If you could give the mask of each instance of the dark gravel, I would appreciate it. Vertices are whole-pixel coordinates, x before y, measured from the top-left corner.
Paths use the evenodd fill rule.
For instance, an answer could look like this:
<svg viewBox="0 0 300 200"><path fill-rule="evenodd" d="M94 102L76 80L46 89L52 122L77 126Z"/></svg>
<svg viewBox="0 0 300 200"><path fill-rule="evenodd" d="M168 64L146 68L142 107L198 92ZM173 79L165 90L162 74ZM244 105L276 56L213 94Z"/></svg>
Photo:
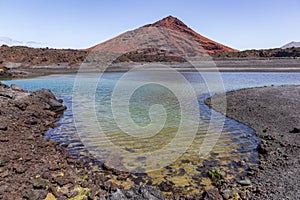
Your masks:
<svg viewBox="0 0 300 200"><path fill-rule="evenodd" d="M227 103L226 115L255 129L257 135L263 139L257 149L260 154L260 162L258 167L251 174L250 178L253 185L251 192L252 199L300 199L300 194L299 190L300 186L300 136L299 132L300 126L300 86L275 86L268 87L245 89L230 92L223 94L213 96L212 99L207 99L206 103L218 111L222 112L224 107L221 102L222 96L226 95Z"/></svg>

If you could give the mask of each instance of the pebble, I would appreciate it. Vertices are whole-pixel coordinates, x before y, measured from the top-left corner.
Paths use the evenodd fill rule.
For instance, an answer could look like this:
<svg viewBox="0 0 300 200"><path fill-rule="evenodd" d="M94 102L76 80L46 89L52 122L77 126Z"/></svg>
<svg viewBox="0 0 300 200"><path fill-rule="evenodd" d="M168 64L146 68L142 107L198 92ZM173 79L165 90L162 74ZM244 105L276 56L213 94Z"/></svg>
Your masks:
<svg viewBox="0 0 300 200"><path fill-rule="evenodd" d="M174 184L173 182L169 181L164 181L162 182L158 185L158 186L161 191L169 192L173 190Z"/></svg>
<svg viewBox="0 0 300 200"><path fill-rule="evenodd" d="M220 194L218 190L219 189L209 189L211 190L206 190L203 195L203 199L206 200L223 200L223 198Z"/></svg>
<svg viewBox="0 0 300 200"><path fill-rule="evenodd" d="M244 177L244 178L237 181L240 185L245 186L250 186L251 184L251 182L249 178L248 177Z"/></svg>
<svg viewBox="0 0 300 200"><path fill-rule="evenodd" d="M46 189L48 185L48 181L40 177L38 178L36 178L32 180L32 184L35 189Z"/></svg>

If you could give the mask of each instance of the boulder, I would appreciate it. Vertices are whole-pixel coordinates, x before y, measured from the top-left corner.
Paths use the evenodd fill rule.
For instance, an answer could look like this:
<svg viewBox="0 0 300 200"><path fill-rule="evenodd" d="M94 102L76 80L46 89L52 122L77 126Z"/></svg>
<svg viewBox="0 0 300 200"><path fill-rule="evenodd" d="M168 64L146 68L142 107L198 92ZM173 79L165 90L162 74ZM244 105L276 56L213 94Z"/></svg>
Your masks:
<svg viewBox="0 0 300 200"><path fill-rule="evenodd" d="M15 91L25 92L25 90L24 90L19 86L15 84L11 84L11 89Z"/></svg>

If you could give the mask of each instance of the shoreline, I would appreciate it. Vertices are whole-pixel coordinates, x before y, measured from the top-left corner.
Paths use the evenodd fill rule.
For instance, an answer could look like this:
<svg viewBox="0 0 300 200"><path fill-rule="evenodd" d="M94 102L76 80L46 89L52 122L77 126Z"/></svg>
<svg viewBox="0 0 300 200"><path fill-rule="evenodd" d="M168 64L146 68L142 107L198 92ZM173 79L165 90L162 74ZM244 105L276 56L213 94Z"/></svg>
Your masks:
<svg viewBox="0 0 300 200"><path fill-rule="evenodd" d="M169 67L180 72L214 72L300 72L300 59L298 58L257 59L253 58L241 59L218 59L204 58L206 59L195 61L191 61L191 63L161 62L145 62L137 63L133 62L123 63L114 63L105 70L106 65L99 68L94 67L92 63L84 63L70 66L66 63L57 63L45 65L32 65L28 64L24 66L20 63L4 62L0 64L0 68L6 69L4 73L0 73L0 77L11 78L22 78L42 76L56 74L84 73L91 73L108 72L126 72L138 66L142 66L144 69L149 68L153 70L163 71ZM98 64L94 62L95 66Z"/></svg>
<svg viewBox="0 0 300 200"><path fill-rule="evenodd" d="M114 182L115 175L108 171L104 171L98 167L96 162L94 165L81 159L75 159L68 153L64 145L46 138L44 136L47 130L55 127L55 122L62 116L63 112L66 108L62 103L62 99L57 99L50 90L44 89L29 93L16 85L8 86L0 82L0 169L0 199L14 200L15 199L28 199L32 200L49 199L80 199L88 197L92 199L96 198L105 197L118 189L122 189L122 185Z"/></svg>
<svg viewBox="0 0 300 200"><path fill-rule="evenodd" d="M260 154L260 162L258 167L254 169L249 175L250 179L253 184L251 191L254 199L300 199L300 195L299 190L300 186L299 182L300 178L300 159L299 155L300 149L300 122L299 118L300 102L300 85L289 85L287 86L277 86L242 89L228 92L224 94L218 94L206 100L206 104L215 110L219 111L229 117L249 126L255 130L258 137L260 137L262 140L257 149ZM226 113L222 112L222 105L219 100L225 95L227 99L227 109Z"/></svg>

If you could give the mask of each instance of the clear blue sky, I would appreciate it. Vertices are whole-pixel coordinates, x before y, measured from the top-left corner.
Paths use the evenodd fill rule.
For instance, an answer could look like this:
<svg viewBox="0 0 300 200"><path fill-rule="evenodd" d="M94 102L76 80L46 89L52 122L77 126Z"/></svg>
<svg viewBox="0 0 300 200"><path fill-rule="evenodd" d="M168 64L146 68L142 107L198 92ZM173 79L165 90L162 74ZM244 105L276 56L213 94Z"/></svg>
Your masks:
<svg viewBox="0 0 300 200"><path fill-rule="evenodd" d="M199 33L214 40L224 44L241 50L257 48L255 49L278 47L293 40L300 41L300 0L181 0L121 0L47 0L0 0L0 36L4 36L24 42L31 41L46 43L51 47L64 48L86 48L111 38L123 32L134 29L142 25L154 22L169 15L175 16Z"/></svg>

